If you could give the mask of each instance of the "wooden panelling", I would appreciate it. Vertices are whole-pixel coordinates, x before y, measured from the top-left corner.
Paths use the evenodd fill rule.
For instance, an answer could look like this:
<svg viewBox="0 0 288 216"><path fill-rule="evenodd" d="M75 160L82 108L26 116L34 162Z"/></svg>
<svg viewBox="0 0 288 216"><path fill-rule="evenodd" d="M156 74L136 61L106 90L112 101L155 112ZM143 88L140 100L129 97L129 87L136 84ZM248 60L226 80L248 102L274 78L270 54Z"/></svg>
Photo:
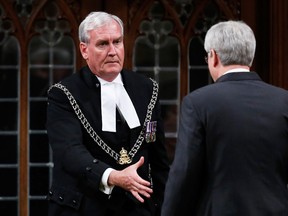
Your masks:
<svg viewBox="0 0 288 216"><path fill-rule="evenodd" d="M287 70L288 66L288 39L287 41L288 35L288 15L287 17L288 9L288 1L284 0L279 0L275 1L270 1L270 23L269 28L270 38L269 42L270 46L270 82L275 85L283 88L288 89L288 74Z"/></svg>

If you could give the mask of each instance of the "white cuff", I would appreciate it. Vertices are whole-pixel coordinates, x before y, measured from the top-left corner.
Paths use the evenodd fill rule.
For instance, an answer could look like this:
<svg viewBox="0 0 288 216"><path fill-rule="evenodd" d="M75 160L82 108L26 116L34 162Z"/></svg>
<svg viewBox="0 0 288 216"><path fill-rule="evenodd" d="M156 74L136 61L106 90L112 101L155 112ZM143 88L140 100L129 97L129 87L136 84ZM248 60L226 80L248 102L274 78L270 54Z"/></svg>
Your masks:
<svg viewBox="0 0 288 216"><path fill-rule="evenodd" d="M114 170L111 168L107 168L104 172L101 179L101 184L99 189L104 193L107 194L111 194L114 187L114 185L110 186L108 184L108 180L110 173Z"/></svg>

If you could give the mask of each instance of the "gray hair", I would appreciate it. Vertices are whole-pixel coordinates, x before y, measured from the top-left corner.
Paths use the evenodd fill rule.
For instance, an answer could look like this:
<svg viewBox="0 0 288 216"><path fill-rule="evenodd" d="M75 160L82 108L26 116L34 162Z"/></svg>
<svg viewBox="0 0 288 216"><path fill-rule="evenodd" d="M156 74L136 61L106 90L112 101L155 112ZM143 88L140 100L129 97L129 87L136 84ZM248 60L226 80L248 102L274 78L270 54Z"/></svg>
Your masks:
<svg viewBox="0 0 288 216"><path fill-rule="evenodd" d="M224 66L236 64L239 65L251 66L254 58L256 47L256 42L254 34L251 28L246 24L242 21L224 21L214 25L209 29L205 37L204 47L207 53L212 49L216 52L221 61Z"/></svg>
<svg viewBox="0 0 288 216"><path fill-rule="evenodd" d="M89 31L96 29L106 24L108 24L112 21L115 20L119 25L121 29L122 35L123 37L124 35L124 26L122 20L118 17L114 15L106 13L107 12L90 12L86 17L81 23L79 27L79 38L80 42L89 43L90 41L90 36Z"/></svg>

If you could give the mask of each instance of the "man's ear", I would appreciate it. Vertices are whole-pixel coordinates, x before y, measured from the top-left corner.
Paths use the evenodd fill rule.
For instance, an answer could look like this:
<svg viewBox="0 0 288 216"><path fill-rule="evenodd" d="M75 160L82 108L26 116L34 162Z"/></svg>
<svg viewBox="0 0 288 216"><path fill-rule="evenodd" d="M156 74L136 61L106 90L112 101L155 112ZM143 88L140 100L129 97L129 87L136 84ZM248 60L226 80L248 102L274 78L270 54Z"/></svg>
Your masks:
<svg viewBox="0 0 288 216"><path fill-rule="evenodd" d="M215 68L219 63L220 60L218 56L216 51L213 49L210 51L210 54L212 59L212 63Z"/></svg>
<svg viewBox="0 0 288 216"><path fill-rule="evenodd" d="M87 44L83 42L80 42L79 47L81 53L83 58L86 60L88 59L88 51Z"/></svg>

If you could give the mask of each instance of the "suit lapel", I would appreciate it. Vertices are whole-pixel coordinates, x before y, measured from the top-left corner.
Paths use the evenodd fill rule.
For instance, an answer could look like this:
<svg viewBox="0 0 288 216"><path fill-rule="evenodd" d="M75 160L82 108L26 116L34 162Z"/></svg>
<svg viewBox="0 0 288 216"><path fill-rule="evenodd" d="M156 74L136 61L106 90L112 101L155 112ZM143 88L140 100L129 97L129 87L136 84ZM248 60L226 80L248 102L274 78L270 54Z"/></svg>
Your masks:
<svg viewBox="0 0 288 216"><path fill-rule="evenodd" d="M88 98L86 101L81 101L82 103L83 108L85 111L86 118L90 121L89 122L96 132L98 133L102 131L101 110L101 101L100 96L101 87L99 81L96 76L92 73L88 67L84 67L80 72L82 76L83 80L87 87L87 90L82 89Z"/></svg>
<svg viewBox="0 0 288 216"><path fill-rule="evenodd" d="M121 76L122 74L123 83L126 90L134 106L138 116L141 125L143 125L145 119L146 113L146 109L147 107L142 103L144 102L142 97L141 97L139 93L142 90L140 89L139 88L139 83L136 82L131 76L127 76L127 73L134 73L132 72L122 71Z"/></svg>
<svg viewBox="0 0 288 216"><path fill-rule="evenodd" d="M139 94L141 91L141 89L139 89L139 83L132 77L134 76L127 76L127 73L132 73L134 72L122 71L121 73L123 81L124 86L134 106L138 116L141 125L138 127L131 130L130 148L131 147L135 144L135 143L142 129L146 115L147 110L147 106L143 97Z"/></svg>

